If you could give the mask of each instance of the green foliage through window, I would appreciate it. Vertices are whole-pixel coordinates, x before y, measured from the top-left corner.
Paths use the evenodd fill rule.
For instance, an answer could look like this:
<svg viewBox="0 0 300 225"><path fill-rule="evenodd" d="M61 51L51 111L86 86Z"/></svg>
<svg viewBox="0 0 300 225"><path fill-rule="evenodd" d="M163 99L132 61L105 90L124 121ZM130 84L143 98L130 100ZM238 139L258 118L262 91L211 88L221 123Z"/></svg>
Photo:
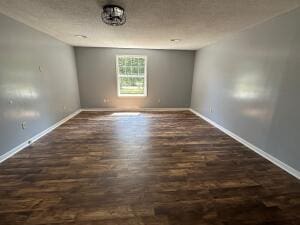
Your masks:
<svg viewBox="0 0 300 225"><path fill-rule="evenodd" d="M117 61L118 83L118 91L121 96L127 96L125 95L132 96L146 96L146 83L145 79L146 71L145 72L146 64L146 57L142 56L117 56Z"/></svg>

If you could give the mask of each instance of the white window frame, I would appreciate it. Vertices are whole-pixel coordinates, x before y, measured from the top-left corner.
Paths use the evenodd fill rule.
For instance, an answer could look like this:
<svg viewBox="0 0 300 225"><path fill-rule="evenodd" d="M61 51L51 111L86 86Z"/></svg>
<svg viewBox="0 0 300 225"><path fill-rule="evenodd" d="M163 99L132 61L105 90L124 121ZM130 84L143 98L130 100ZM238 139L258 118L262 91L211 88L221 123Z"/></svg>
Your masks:
<svg viewBox="0 0 300 225"><path fill-rule="evenodd" d="M116 64L117 82L117 89L118 97L146 97L147 95L147 56L143 55L116 55ZM120 75L119 70L119 58L122 57L128 57L139 58L143 58L144 60L144 77L143 75L144 81L144 94L121 94L120 91L120 78L123 77L136 77L141 78L141 76L139 75L133 75L127 76L129 75L123 76L125 75Z"/></svg>

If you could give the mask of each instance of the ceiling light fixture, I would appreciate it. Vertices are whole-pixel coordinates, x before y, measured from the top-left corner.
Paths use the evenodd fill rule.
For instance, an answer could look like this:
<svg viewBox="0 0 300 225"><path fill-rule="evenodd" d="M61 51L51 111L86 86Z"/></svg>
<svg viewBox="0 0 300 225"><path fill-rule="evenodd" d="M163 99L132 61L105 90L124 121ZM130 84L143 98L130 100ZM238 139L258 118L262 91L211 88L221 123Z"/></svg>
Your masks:
<svg viewBox="0 0 300 225"><path fill-rule="evenodd" d="M73 35L76 37L86 39L87 37L88 36L82 35Z"/></svg>
<svg viewBox="0 0 300 225"><path fill-rule="evenodd" d="M180 39L170 39L170 41L175 42L180 42L182 40Z"/></svg>
<svg viewBox="0 0 300 225"><path fill-rule="evenodd" d="M125 24L126 20L126 14L123 8L119 6L115 5L105 5L103 8L103 10L101 16L103 22L109 25L114 26L119 26Z"/></svg>

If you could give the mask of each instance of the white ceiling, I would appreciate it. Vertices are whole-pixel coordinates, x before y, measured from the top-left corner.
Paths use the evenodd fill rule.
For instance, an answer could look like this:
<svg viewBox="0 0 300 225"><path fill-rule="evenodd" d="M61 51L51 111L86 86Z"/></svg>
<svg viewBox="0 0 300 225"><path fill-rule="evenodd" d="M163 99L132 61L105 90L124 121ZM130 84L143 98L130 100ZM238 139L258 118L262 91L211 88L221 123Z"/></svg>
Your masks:
<svg viewBox="0 0 300 225"><path fill-rule="evenodd" d="M216 41L226 36L242 30L300 6L300 0L121 0L117 1L99 0L0 0L0 12L17 20L57 38L71 45L78 46L112 47L131 48L172 49L197 49ZM100 15L101 7L107 3L113 3L118 4L125 8L127 15L127 22L124 26L118 27L112 27L102 23ZM88 36L87 40L73 36L79 34ZM177 39L183 39L179 42L171 42L170 39Z"/></svg>

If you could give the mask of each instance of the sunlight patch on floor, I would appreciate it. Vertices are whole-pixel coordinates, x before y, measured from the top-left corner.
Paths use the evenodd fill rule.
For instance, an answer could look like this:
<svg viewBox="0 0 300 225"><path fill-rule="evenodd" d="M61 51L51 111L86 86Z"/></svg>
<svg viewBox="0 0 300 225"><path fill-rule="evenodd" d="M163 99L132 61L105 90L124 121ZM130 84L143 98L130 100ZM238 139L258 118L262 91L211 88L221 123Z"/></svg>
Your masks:
<svg viewBox="0 0 300 225"><path fill-rule="evenodd" d="M137 116L141 114L138 112L116 112L111 114L113 115L111 116Z"/></svg>

